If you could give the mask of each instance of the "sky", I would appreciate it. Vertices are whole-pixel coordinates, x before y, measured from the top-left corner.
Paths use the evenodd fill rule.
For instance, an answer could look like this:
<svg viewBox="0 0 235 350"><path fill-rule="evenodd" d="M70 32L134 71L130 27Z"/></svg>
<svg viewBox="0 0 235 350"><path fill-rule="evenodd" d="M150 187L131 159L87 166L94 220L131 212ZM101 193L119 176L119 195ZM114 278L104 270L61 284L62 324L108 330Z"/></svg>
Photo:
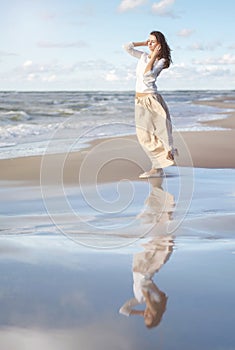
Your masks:
<svg viewBox="0 0 235 350"><path fill-rule="evenodd" d="M126 53L123 48L123 44L132 41L141 41L146 40L152 30L158 30L164 34L171 49L173 62L170 68L163 71L158 80L158 90L198 90L211 89L222 90L235 89L235 0L216 1L162 0L158 1L142 0L89 0L85 1L77 0L0 0L0 90L28 91L87 90L135 90L135 71L137 59ZM147 46L144 50L148 51Z"/></svg>

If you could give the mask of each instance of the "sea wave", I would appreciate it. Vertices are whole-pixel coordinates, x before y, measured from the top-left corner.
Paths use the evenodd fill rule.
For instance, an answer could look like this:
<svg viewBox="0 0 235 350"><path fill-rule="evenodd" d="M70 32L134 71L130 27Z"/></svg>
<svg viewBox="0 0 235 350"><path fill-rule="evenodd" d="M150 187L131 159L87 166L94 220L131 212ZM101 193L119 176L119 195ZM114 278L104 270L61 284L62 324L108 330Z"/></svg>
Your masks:
<svg viewBox="0 0 235 350"><path fill-rule="evenodd" d="M1 151L0 158L20 156L43 153L49 140L54 137L58 137L57 147L60 151L66 139L75 138L91 139L131 134L135 133L134 120L134 91L126 92L83 91L79 92L0 92L0 143ZM169 107L174 129L179 131L186 130L204 131L211 130L219 130L220 128L206 125L200 122L226 117L227 109L222 110L211 106L197 104L193 102L202 99L211 99L223 96L228 100L230 95L234 97L234 92L229 92L197 91L167 91L162 93ZM56 135L59 128L60 136Z"/></svg>
<svg viewBox="0 0 235 350"><path fill-rule="evenodd" d="M0 111L0 121L4 123L9 122L16 122L16 123L20 121L28 121L32 119L32 117L24 111L19 110L15 111L12 110L8 111Z"/></svg>

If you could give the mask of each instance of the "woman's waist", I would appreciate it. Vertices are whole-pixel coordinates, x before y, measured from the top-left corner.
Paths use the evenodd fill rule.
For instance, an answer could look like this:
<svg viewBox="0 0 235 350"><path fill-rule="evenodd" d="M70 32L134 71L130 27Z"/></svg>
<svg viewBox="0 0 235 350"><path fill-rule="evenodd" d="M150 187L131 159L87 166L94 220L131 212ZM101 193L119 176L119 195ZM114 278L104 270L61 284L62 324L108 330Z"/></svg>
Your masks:
<svg viewBox="0 0 235 350"><path fill-rule="evenodd" d="M136 98L149 96L152 95L161 95L156 91L153 91L149 92L136 92L135 95Z"/></svg>

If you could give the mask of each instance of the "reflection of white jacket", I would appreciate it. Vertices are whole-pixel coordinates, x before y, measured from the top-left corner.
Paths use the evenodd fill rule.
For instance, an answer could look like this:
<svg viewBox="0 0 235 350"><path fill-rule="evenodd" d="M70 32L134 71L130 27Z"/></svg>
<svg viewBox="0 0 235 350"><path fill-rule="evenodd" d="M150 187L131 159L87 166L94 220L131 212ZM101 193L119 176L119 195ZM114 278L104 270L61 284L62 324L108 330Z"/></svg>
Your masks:
<svg viewBox="0 0 235 350"><path fill-rule="evenodd" d="M149 242L143 245L145 250L141 252L134 255L133 264L133 291L135 297L129 300L120 308L119 312L124 315L129 316L133 308L134 307L145 302L145 298L142 291L148 291L151 299L157 302L161 303L161 298L163 293L157 288L152 279L155 272L158 272L163 265L169 258L172 252L173 241L172 240L172 236L168 235L169 236L159 236L154 238Z"/></svg>
<svg viewBox="0 0 235 350"><path fill-rule="evenodd" d="M119 312L125 316L129 316L133 308L138 305L141 304L145 303L145 298L143 294L143 291L148 291L150 294L150 298L155 301L157 302L161 302L161 295L151 279L147 278L145 278L142 274L135 272L133 272L133 278L134 280L133 289L135 297L129 300L120 308Z"/></svg>

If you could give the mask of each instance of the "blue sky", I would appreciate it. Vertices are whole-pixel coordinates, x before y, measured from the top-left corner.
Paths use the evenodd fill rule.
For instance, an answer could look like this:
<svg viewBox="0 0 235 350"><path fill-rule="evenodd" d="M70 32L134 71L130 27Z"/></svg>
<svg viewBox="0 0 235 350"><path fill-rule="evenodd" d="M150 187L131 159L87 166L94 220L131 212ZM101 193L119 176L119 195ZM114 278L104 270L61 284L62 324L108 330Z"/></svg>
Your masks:
<svg viewBox="0 0 235 350"><path fill-rule="evenodd" d="M63 0L0 0L1 7L0 18L1 33L0 40L0 90L134 90L136 59L128 55L122 48L123 44L130 41L139 41L146 40L151 30L158 30L164 33L172 50L173 65L167 70L163 71L157 84L160 90L209 89L235 89L235 4L234 0L212 1L164 0L160 1L140 0L101 0L97 1Z"/></svg>

